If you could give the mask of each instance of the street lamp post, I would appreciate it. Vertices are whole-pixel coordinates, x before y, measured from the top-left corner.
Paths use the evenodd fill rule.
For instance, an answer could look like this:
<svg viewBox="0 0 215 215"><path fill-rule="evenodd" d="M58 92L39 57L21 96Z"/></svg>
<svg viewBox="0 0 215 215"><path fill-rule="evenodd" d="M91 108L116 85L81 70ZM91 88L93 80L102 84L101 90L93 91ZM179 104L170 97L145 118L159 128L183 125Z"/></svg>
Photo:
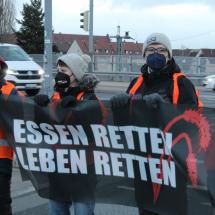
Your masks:
<svg viewBox="0 0 215 215"><path fill-rule="evenodd" d="M48 96L49 94L50 96L53 92L52 83L51 85L52 79L52 39L52 0L45 0L45 12L44 16L45 20L44 25L44 58L45 76L45 82Z"/></svg>
<svg viewBox="0 0 215 215"><path fill-rule="evenodd" d="M124 33L126 34L123 36L120 35L120 26L117 26L117 35L115 36L110 36L110 38L116 38L116 44L117 42L116 47L116 70L120 72L122 68L121 57L121 56L123 52L123 48L122 39L133 39L133 38L129 36L129 32L128 31Z"/></svg>
<svg viewBox="0 0 215 215"><path fill-rule="evenodd" d="M117 58L116 62L117 64L117 71L121 71L121 63L122 47L122 36L120 36L120 26L117 26L117 33L116 37L117 43L117 50L116 48Z"/></svg>

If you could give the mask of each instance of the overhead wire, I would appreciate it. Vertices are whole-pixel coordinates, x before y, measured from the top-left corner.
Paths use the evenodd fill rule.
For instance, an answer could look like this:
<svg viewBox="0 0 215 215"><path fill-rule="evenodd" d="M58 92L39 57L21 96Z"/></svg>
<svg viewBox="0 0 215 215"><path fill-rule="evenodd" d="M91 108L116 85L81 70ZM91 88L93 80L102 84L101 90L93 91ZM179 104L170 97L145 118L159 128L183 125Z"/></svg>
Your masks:
<svg viewBox="0 0 215 215"><path fill-rule="evenodd" d="M172 42L180 41L184 40L191 39L203 36L213 33L215 33L215 29L214 31L205 32L203 33L190 36L189 36L182 38L174 39L170 41Z"/></svg>

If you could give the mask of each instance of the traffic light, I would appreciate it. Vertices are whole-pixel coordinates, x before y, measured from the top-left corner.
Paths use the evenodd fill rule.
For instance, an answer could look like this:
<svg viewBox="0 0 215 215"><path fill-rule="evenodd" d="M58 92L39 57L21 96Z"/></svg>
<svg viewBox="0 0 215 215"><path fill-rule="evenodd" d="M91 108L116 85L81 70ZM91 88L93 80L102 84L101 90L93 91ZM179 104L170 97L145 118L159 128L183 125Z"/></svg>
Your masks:
<svg viewBox="0 0 215 215"><path fill-rule="evenodd" d="M80 19L80 22L84 24L80 25L80 28L82 28L86 31L88 31L89 27L88 29L88 21L89 11L85 11L85 12L79 14L82 16L82 19Z"/></svg>

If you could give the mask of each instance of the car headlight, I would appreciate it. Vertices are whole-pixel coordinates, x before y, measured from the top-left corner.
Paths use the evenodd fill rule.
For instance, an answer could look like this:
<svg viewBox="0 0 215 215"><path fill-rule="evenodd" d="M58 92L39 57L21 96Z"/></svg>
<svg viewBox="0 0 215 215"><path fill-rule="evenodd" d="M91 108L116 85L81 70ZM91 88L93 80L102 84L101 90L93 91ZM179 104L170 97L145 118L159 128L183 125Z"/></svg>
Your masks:
<svg viewBox="0 0 215 215"><path fill-rule="evenodd" d="M41 68L38 72L39 75L43 75L44 74L44 70L42 69Z"/></svg>
<svg viewBox="0 0 215 215"><path fill-rule="evenodd" d="M207 81L209 82L213 82L214 79L210 78L208 78Z"/></svg>
<svg viewBox="0 0 215 215"><path fill-rule="evenodd" d="M8 69L6 72L6 74L17 74L17 71L15 71Z"/></svg>

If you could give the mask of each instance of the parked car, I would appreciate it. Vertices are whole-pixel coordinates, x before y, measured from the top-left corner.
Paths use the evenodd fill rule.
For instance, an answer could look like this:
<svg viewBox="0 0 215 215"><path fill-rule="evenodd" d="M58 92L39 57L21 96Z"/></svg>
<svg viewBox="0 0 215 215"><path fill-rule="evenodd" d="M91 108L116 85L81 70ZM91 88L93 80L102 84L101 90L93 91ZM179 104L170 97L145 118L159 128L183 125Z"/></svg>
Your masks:
<svg viewBox="0 0 215 215"><path fill-rule="evenodd" d="M38 93L42 86L42 84L44 80L43 76L44 72L42 68L35 62L33 60L22 48L17 45L2 43L0 43L0 56L4 58L4 59L8 65L8 70L6 75L6 79L16 85L17 88L26 92L27 95L32 96L36 95Z"/></svg>
<svg viewBox="0 0 215 215"><path fill-rule="evenodd" d="M207 76L203 79L202 84L204 86L207 88L211 89L215 91L215 75L210 75L208 76Z"/></svg>

